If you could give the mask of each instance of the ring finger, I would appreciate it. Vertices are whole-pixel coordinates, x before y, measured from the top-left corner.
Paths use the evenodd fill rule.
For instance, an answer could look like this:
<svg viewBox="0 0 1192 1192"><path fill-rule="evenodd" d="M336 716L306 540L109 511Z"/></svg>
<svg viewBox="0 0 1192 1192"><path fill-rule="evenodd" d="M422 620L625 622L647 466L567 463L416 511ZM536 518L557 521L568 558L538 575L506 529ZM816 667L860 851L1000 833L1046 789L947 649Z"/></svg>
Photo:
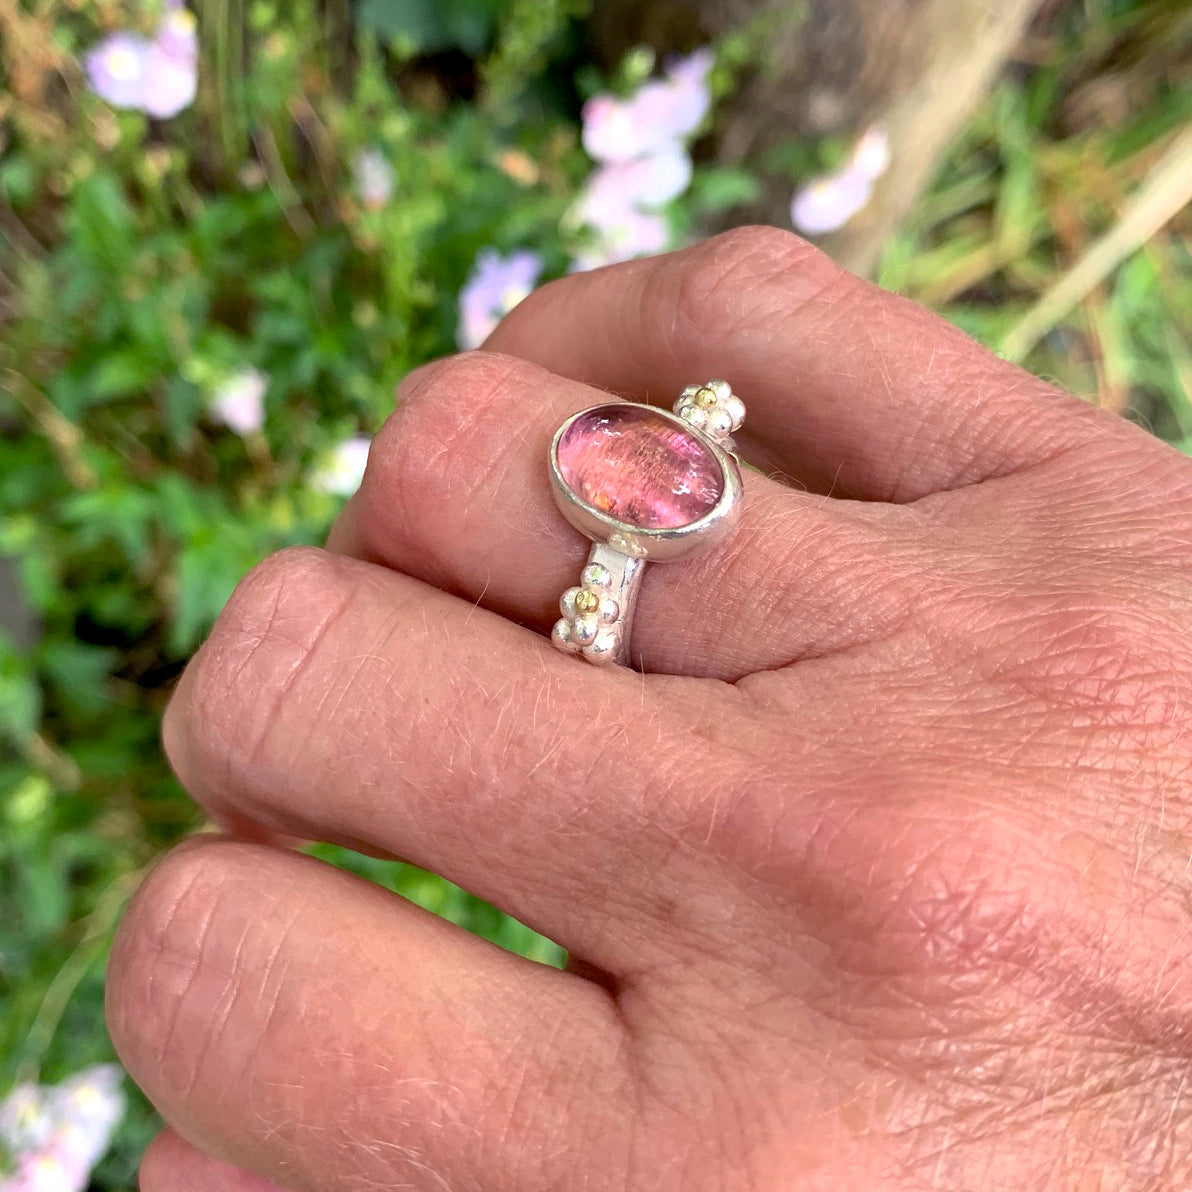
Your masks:
<svg viewBox="0 0 1192 1192"><path fill-rule="evenodd" d="M545 459L553 431L570 413L608 399L607 394L515 358L470 352L413 373L399 392L399 408L375 440L364 482L332 533L331 549L389 566L545 632L557 617L560 592L577 581L589 544L563 520L550 494ZM910 601L921 547L917 511L832 499L795 491L756 472L746 477L744 516L730 537L704 554L648 568L635 618L633 657L642 670L728 679L844 648L884 632Z"/></svg>

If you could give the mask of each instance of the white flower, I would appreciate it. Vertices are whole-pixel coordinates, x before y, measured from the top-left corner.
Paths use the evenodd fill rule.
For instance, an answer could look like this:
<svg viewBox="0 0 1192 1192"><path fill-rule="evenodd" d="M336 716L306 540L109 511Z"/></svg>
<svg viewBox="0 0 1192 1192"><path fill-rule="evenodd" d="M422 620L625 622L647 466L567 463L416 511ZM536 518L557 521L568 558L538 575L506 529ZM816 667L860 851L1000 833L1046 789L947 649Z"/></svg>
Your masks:
<svg viewBox="0 0 1192 1192"><path fill-rule="evenodd" d="M460 291L458 305L457 343L462 350L473 350L480 347L504 317L535 288L543 267L542 257L531 250L518 250L505 257L492 249L484 249L478 254L469 277Z"/></svg>
<svg viewBox="0 0 1192 1192"><path fill-rule="evenodd" d="M792 200L791 213L792 222L797 229L809 235L819 235L840 229L868 204L873 190L873 181L852 169L816 179L797 192Z"/></svg>
<svg viewBox="0 0 1192 1192"><path fill-rule="evenodd" d="M850 160L854 168L863 175L875 181L885 173L891 163L891 153L888 134L880 125L872 125L865 132L854 147Z"/></svg>
<svg viewBox="0 0 1192 1192"><path fill-rule="evenodd" d="M230 376L217 390L209 406L209 412L213 418L243 437L261 431L264 421L264 398L268 385L268 378L263 372L251 367L247 367Z"/></svg>
<svg viewBox="0 0 1192 1192"><path fill-rule="evenodd" d="M3 1184L3 1192L84 1192L92 1169L105 1152L126 1108L121 1086L122 1074L116 1065L101 1065L82 1071L56 1087L18 1086L0 1104L0 1141L13 1155L16 1166L13 1176Z"/></svg>
<svg viewBox="0 0 1192 1192"><path fill-rule="evenodd" d="M355 493L359 488L365 472L371 440L362 436L354 436L340 444L311 476L311 484L316 490L332 495L347 497Z"/></svg>
<svg viewBox="0 0 1192 1192"><path fill-rule="evenodd" d="M356 156L353 167L354 183L358 196L365 207L376 210L386 206L392 198L395 187L395 174L391 164L377 147L362 149Z"/></svg>
<svg viewBox="0 0 1192 1192"><path fill-rule="evenodd" d="M54 1123L41 1090L35 1084L23 1083L14 1087L0 1104L0 1144L10 1151L16 1152L37 1149L46 1143L53 1129Z"/></svg>

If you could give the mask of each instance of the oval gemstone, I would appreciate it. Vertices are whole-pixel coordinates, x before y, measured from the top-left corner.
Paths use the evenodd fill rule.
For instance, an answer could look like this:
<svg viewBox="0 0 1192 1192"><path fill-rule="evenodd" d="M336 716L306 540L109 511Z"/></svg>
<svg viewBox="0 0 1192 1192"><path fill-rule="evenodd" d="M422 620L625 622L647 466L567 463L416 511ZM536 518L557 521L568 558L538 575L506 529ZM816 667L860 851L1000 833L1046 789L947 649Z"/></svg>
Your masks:
<svg viewBox="0 0 1192 1192"><path fill-rule="evenodd" d="M559 471L570 490L589 506L640 529L675 529L694 523L714 509L724 493L725 477L716 456L698 437L648 407L621 403L594 408L575 419L560 438L556 457Z"/></svg>

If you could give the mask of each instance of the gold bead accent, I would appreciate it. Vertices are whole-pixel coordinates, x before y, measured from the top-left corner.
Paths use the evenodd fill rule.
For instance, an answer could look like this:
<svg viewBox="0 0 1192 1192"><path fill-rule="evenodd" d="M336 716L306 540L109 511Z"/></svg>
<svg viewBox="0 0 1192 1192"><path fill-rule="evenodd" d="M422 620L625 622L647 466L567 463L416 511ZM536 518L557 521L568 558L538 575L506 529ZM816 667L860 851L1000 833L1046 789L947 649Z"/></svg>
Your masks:
<svg viewBox="0 0 1192 1192"><path fill-rule="evenodd" d="M575 606L578 612L583 613L587 613L595 611L598 607L601 599L591 590L585 589L576 596L575 602Z"/></svg>
<svg viewBox="0 0 1192 1192"><path fill-rule="evenodd" d="M714 407L718 401L718 396L714 390L706 386L699 389L694 396L694 400L698 406L707 409Z"/></svg>

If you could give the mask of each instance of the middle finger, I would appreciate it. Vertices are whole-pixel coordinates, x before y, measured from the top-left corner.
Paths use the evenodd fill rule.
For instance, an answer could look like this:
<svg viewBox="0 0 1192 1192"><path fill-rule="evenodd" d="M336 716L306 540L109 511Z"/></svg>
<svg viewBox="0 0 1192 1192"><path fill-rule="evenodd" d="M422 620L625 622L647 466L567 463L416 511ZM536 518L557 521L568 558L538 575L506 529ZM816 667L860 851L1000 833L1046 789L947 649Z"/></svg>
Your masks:
<svg viewBox="0 0 1192 1192"><path fill-rule="evenodd" d="M403 857L477 894L608 972L648 953L660 915L649 908L669 905L669 932L694 871L710 891L716 879L696 853L716 822L718 803L732 797L734 761L741 751L759 747L757 717L743 693L688 679L643 677L619 668L597 669L558 654L545 640L482 609L388 569L318 551L300 550L271 557L244 580L181 680L167 711L163 733L170 760L187 789L220 823L345 845L371 854Z"/></svg>

